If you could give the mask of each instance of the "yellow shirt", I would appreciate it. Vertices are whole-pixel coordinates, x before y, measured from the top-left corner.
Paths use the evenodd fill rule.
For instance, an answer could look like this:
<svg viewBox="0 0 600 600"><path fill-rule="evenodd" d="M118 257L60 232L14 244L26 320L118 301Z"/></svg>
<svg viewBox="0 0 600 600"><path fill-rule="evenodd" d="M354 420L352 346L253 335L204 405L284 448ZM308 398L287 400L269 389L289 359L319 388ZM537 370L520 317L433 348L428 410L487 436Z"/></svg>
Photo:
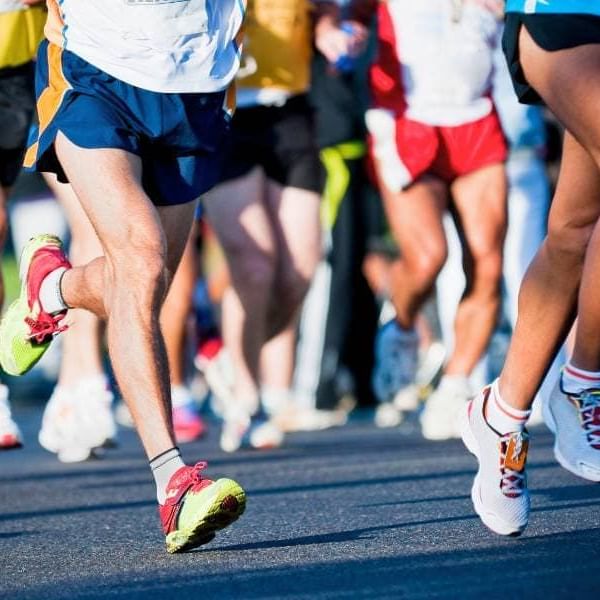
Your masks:
<svg viewBox="0 0 600 600"><path fill-rule="evenodd" d="M16 67L31 61L35 56L39 44L43 37L43 30L47 15L45 6L42 4L31 7L26 7L17 0L0 0L0 69L8 67Z"/></svg>
<svg viewBox="0 0 600 600"><path fill-rule="evenodd" d="M238 80L239 88L276 89L293 94L305 92L309 87L312 50L311 13L312 7L311 0L248 0L248 10L244 27L244 56Z"/></svg>

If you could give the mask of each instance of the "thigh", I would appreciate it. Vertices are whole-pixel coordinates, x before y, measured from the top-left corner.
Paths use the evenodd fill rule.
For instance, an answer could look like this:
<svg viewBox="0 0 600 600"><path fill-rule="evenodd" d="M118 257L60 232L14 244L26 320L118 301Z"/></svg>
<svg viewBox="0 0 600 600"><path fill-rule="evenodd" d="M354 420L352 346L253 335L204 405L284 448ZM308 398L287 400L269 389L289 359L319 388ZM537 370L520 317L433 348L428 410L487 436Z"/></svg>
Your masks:
<svg viewBox="0 0 600 600"><path fill-rule="evenodd" d="M394 237L399 247L403 258L410 260L424 256L438 256L446 253L446 239L442 221L447 205L447 186L438 179L425 177L400 192L392 192L382 185L381 193L387 218Z"/></svg>
<svg viewBox="0 0 600 600"><path fill-rule="evenodd" d="M471 257L485 256L491 253L501 253L507 225L507 185L505 171L503 165L499 164L485 167L456 179L451 186L452 199L459 227L468 251Z"/></svg>
<svg viewBox="0 0 600 600"><path fill-rule="evenodd" d="M136 247L145 248L152 245L161 255L166 256L166 243L158 214L156 209L142 188L141 181L141 158L127 151L118 149L91 149L78 147L63 134L58 133L55 144L56 152L61 164L84 211L91 223L110 262L114 264L124 258L124 252L135 253Z"/></svg>
<svg viewBox="0 0 600 600"><path fill-rule="evenodd" d="M320 195L313 191L296 187L283 186L276 182L267 180L267 208L272 226L277 247L277 258L279 271L284 276L289 273L293 273L305 279L310 279L321 256L322 250L322 232L320 220Z"/></svg>
<svg viewBox="0 0 600 600"><path fill-rule="evenodd" d="M575 137L593 156L600 165L600 122L597 116L597 107L600 100L600 44L589 44L557 51L549 52L539 47L523 26L519 35L519 54L522 67L527 80L557 117Z"/></svg>
<svg viewBox="0 0 600 600"><path fill-rule="evenodd" d="M243 261L239 261L257 253L273 256L275 245L271 221L266 208L266 190L264 177L261 169L255 168L248 175L222 183L205 195L203 200L207 218L215 231L226 255L233 276L236 277L237 270L243 270Z"/></svg>

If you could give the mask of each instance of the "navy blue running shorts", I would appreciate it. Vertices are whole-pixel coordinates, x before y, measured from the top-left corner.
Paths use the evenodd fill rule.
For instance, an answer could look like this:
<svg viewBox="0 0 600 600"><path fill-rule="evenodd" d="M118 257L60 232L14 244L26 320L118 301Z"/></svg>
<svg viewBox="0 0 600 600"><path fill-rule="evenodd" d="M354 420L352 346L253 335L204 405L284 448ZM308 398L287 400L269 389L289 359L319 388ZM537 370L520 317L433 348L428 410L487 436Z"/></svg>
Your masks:
<svg viewBox="0 0 600 600"><path fill-rule="evenodd" d="M61 182L69 182L54 151L54 141L59 131L77 146L90 149L106 148L121 149L139 156L142 162L142 185L154 204L160 206L183 204L196 199L219 181L223 158L224 143L230 126L230 115L225 109L225 91L214 93L160 93L141 89L118 80L70 52L45 41L40 47L37 64L36 83L37 109L39 125L32 129L24 162L27 170L55 173Z"/></svg>

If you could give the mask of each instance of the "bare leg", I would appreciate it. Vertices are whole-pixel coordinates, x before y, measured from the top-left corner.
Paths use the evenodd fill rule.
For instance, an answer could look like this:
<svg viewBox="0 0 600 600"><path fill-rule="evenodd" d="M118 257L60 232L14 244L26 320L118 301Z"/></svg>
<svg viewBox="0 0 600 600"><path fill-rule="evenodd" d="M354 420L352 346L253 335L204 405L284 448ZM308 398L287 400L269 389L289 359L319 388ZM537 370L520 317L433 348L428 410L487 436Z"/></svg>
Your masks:
<svg viewBox="0 0 600 600"><path fill-rule="evenodd" d="M184 361L184 355L188 320L192 307L194 286L196 278L195 250L190 236L180 263L162 308L160 321L168 357L171 383L174 386L181 386L185 384Z"/></svg>
<svg viewBox="0 0 600 600"><path fill-rule="evenodd" d="M63 337L62 356L58 385L64 387L71 387L83 379L104 374L101 350L101 322L94 314L86 310L74 309L69 313L70 327ZM57 181L56 177L48 175L46 181L64 210L71 232L70 259L73 266L81 266L102 255L103 251L94 229L70 186Z"/></svg>
<svg viewBox="0 0 600 600"><path fill-rule="evenodd" d="M77 195L105 250L105 256L86 265L67 271L62 281L63 296L69 307L94 309L98 315L107 314L108 345L118 383L132 414L147 455L153 457L174 446L170 405L170 389L166 354L158 320L160 308L188 237L195 207L193 203L171 207L155 208L141 188L141 164L138 157L123 151L111 149L92 150L79 148L59 133L56 142L57 153Z"/></svg>
<svg viewBox="0 0 600 600"><path fill-rule="evenodd" d="M10 190L7 188L0 186L0 256L2 255L6 241L8 230L8 226L7 203ZM4 280L2 272L0 272L0 308L3 306L5 298Z"/></svg>
<svg viewBox="0 0 600 600"><path fill-rule="evenodd" d="M208 218L218 237L226 256L231 278L231 286L225 293L223 301L223 339L230 353L235 373L234 395L238 399L245 400L257 397L258 389L260 352L266 338L267 314L272 295L276 264L276 245L270 220L264 205L265 183L262 173L257 169L242 178L223 184L206 196L205 203Z"/></svg>
<svg viewBox="0 0 600 600"><path fill-rule="evenodd" d="M445 262L447 250L442 222L442 218L446 203L446 187L440 182L433 179L425 179L414 184L403 192L393 193L381 187L387 217L395 239L400 248L401 256L399 260L394 262L392 270L392 298L399 324L405 329L412 328L422 303L431 291L437 276Z"/></svg>
<svg viewBox="0 0 600 600"><path fill-rule="evenodd" d="M277 262L275 278L270 304L267 334L268 339L290 329L296 321L301 307L322 254L322 231L320 221L320 196L314 192L292 187L282 187L279 183L268 180L266 204L277 246L276 258Z"/></svg>
<svg viewBox="0 0 600 600"><path fill-rule="evenodd" d="M506 226L506 181L503 165L493 165L457 179L452 186L452 193L464 239L464 262L467 279L467 286L457 309L455 320L455 345L444 372L454 375L470 375L487 348L497 320L500 304L500 285L502 270L502 249Z"/></svg>
<svg viewBox="0 0 600 600"><path fill-rule="evenodd" d="M548 236L529 269L522 285L519 300L519 316L505 366L500 379L500 390L505 401L517 408L528 409L553 356L570 329L576 308L578 290L586 257L585 277L579 302L580 324L583 316L586 325L579 327L574 355L583 369L599 370L599 349L595 325L599 321L594 299L589 293L599 267L597 223L600 212L600 128L594 107L600 95L600 45L591 45L550 53L539 48L522 28L520 39L521 60L528 80L567 128L559 181L550 212Z"/></svg>

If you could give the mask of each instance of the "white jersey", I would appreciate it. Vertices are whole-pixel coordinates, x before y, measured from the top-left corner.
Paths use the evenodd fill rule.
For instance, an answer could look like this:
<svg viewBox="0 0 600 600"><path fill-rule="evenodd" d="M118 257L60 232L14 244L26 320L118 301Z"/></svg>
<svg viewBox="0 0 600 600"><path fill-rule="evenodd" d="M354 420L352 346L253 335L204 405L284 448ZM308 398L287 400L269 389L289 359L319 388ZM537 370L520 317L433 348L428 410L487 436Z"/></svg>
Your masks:
<svg viewBox="0 0 600 600"><path fill-rule="evenodd" d="M150 91L183 93L190 92L215 92L226 88L236 74L240 60L239 35L246 4L244 0L48 0L49 15L46 34L50 41L74 53L103 71L124 82Z"/></svg>
<svg viewBox="0 0 600 600"><path fill-rule="evenodd" d="M388 74L392 68L398 69L394 74L403 96L405 116L413 120L437 126L455 126L482 118L490 113L493 106L489 96L491 87L494 51L500 39L501 25L496 15L480 0L389 0L380 4L379 35L380 60L391 53L397 65L381 65ZM377 105L377 89L373 95Z"/></svg>

